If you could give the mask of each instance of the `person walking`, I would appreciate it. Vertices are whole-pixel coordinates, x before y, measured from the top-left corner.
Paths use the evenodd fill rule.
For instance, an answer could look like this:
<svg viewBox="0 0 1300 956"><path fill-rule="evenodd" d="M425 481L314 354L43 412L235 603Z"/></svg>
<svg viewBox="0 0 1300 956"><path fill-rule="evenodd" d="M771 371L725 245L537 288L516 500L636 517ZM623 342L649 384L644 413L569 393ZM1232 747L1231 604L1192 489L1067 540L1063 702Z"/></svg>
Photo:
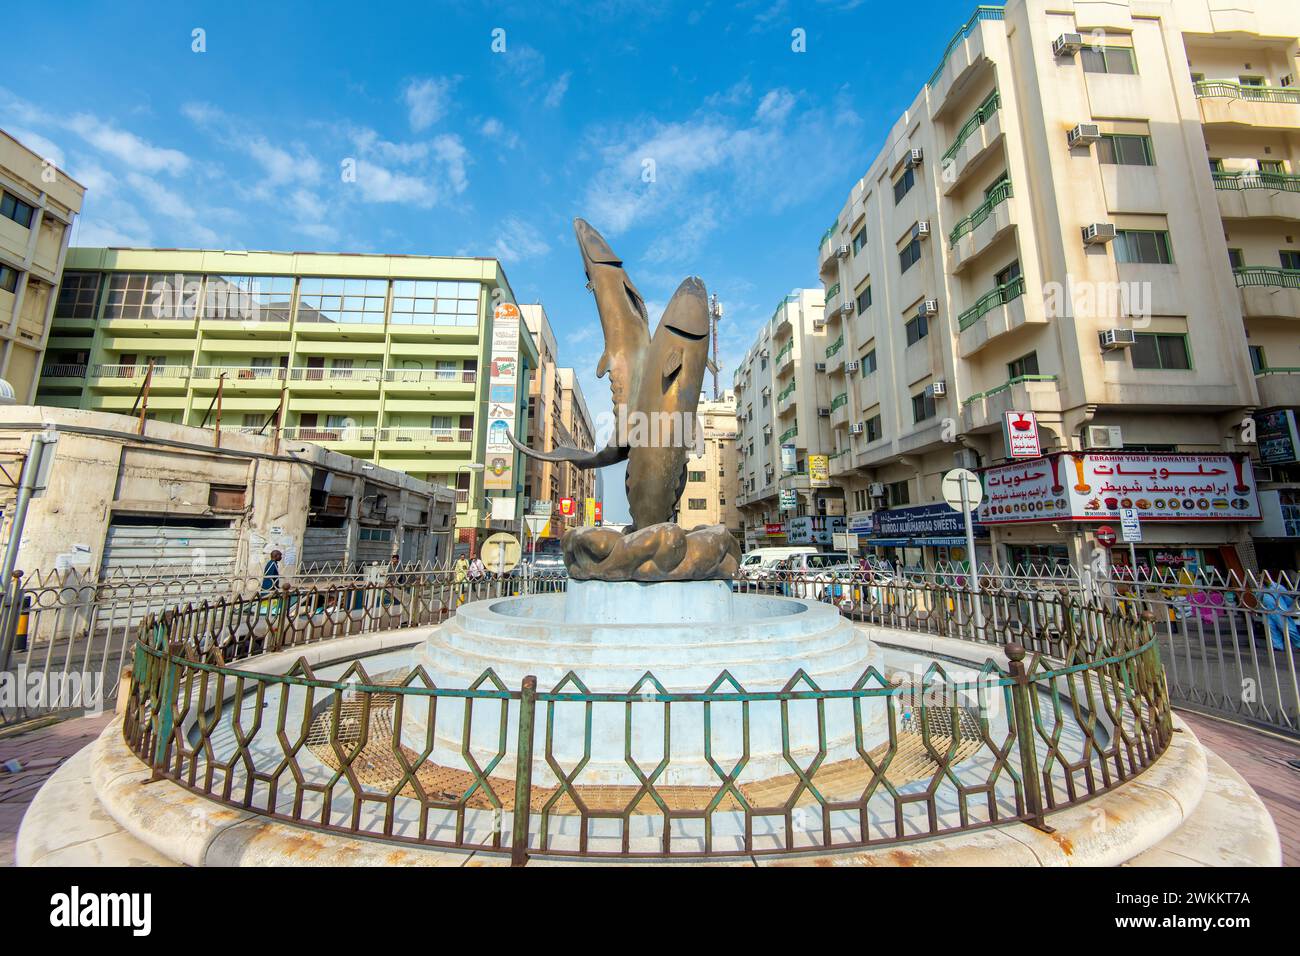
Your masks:
<svg viewBox="0 0 1300 956"><path fill-rule="evenodd" d="M462 554L457 558L453 567L453 579L457 605L465 603L468 577L470 564L466 556Z"/></svg>

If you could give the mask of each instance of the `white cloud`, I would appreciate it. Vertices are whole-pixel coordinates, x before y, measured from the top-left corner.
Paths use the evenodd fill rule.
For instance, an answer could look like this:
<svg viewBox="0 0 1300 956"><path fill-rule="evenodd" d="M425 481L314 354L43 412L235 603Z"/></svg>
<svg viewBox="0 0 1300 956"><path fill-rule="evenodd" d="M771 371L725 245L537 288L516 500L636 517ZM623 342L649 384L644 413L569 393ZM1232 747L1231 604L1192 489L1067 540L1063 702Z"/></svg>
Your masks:
<svg viewBox="0 0 1300 956"><path fill-rule="evenodd" d="M438 200L438 194L431 184L425 180L399 171L394 171L371 161L359 160L356 169L356 183L366 201L382 203L405 203L428 209Z"/></svg>
<svg viewBox="0 0 1300 956"><path fill-rule="evenodd" d="M513 216L504 220L492 247L492 254L503 262L512 263L526 259L543 257L550 252L550 247L541 234L532 224Z"/></svg>
<svg viewBox="0 0 1300 956"><path fill-rule="evenodd" d="M417 132L425 130L440 120L447 113L451 100L451 93L461 78L444 76L413 79L408 83L403 92L403 97L408 109L408 117L411 128Z"/></svg>
<svg viewBox="0 0 1300 956"><path fill-rule="evenodd" d="M763 96L755 113L757 119L765 122L780 123L785 121L792 111L796 101L795 96L785 89L773 89Z"/></svg>
<svg viewBox="0 0 1300 956"><path fill-rule="evenodd" d="M25 128L10 125L6 130L9 134L29 149L38 154L42 159L52 161L58 168L63 168L65 164L64 155L61 149L54 143L45 137Z"/></svg>
<svg viewBox="0 0 1300 956"><path fill-rule="evenodd" d="M495 144L506 149L515 149L519 142L519 138L517 134L507 129L499 119L490 116L482 122L479 128L480 134L486 138L493 140Z"/></svg>
<svg viewBox="0 0 1300 956"><path fill-rule="evenodd" d="M141 172L148 173L164 172L176 176L190 167L190 159L182 151L164 147L157 147L134 134L111 125L90 114L80 112L66 122L66 126L102 152Z"/></svg>
<svg viewBox="0 0 1300 956"><path fill-rule="evenodd" d="M571 71L566 71L553 82L549 86L543 100L543 105L548 108L556 108L561 104L569 86L571 75Z"/></svg>

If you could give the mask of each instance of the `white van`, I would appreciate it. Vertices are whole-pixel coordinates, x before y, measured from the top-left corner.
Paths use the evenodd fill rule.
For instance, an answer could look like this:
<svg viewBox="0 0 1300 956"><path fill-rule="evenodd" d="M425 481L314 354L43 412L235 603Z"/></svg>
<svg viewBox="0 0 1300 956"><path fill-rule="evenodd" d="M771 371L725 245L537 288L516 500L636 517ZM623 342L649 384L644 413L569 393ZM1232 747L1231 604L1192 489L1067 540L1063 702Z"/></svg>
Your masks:
<svg viewBox="0 0 1300 956"><path fill-rule="evenodd" d="M810 546L775 546L773 547L759 547L743 555L739 566L738 577L750 580L758 580L778 562L795 555L818 554L817 548Z"/></svg>

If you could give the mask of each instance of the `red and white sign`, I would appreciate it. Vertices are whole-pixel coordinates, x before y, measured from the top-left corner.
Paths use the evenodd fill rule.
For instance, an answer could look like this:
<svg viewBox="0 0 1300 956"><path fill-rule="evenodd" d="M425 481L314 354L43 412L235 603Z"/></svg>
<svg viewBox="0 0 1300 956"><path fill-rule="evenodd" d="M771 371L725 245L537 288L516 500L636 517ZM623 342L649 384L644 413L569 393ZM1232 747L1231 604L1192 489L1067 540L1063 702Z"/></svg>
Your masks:
<svg viewBox="0 0 1300 956"><path fill-rule="evenodd" d="M1067 452L985 469L982 474L986 496L977 516L980 523L991 524L1070 520L1120 520L1122 509L1134 509L1141 521L1255 521L1261 518L1250 460L1243 455L1206 454L1085 453Z"/></svg>
<svg viewBox="0 0 1300 956"><path fill-rule="evenodd" d="M1037 427L1035 412L1007 411L1004 416L1004 433L1008 456L1013 459L1034 458L1042 455Z"/></svg>
<svg viewBox="0 0 1300 956"><path fill-rule="evenodd" d="M1114 528L1108 525L1102 525L1097 528L1094 533L1097 541L1107 548L1111 547L1117 542L1117 536Z"/></svg>
<svg viewBox="0 0 1300 956"><path fill-rule="evenodd" d="M784 525L779 523L766 523L764 527L765 534L768 536L774 536L783 535L785 531Z"/></svg>
<svg viewBox="0 0 1300 956"><path fill-rule="evenodd" d="M575 511L575 499L568 497L560 498L559 507L561 515L568 517L574 515Z"/></svg>

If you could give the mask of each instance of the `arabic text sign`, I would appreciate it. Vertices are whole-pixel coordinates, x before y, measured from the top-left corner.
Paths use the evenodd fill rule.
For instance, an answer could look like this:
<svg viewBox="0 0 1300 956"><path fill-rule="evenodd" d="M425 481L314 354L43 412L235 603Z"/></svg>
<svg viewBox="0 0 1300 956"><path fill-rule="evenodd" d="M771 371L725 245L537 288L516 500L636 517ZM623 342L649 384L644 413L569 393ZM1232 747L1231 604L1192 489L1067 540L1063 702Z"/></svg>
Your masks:
<svg viewBox="0 0 1300 956"><path fill-rule="evenodd" d="M979 512L979 521L991 524L1052 520L1119 520L1121 509L1133 509L1141 520L1166 521L1196 521L1259 520L1259 507L1249 462L1245 457L1219 454L1064 453L1021 463L996 467L984 472L986 500Z"/></svg>
<svg viewBox="0 0 1300 956"><path fill-rule="evenodd" d="M1033 458L1041 456L1041 452L1035 412L1007 411L1004 416L1004 434L1009 457L1013 459Z"/></svg>

